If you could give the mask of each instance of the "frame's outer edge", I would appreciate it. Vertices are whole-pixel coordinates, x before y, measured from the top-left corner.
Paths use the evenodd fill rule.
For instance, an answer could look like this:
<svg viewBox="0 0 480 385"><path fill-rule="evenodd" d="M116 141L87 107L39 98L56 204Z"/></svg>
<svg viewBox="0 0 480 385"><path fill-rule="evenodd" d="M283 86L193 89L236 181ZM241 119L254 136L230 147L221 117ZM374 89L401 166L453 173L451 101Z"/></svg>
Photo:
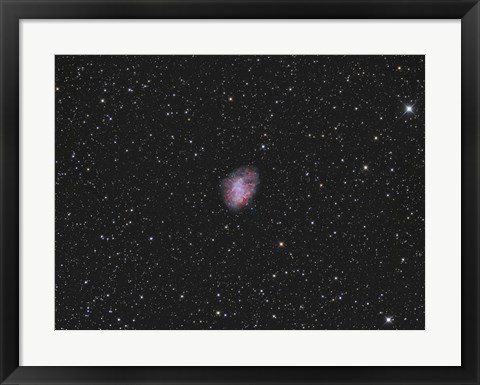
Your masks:
<svg viewBox="0 0 480 385"><path fill-rule="evenodd" d="M6 368L7 364L5 358L7 347L4 342L4 324L5 322L4 317L5 311L3 299L5 295L4 284L4 271L5 273L4 260L3 233L4 224L3 193L4 186L3 155L3 150L1 147L4 141L3 138L3 115L3 83L0 83L0 155L0 238L0 382L4 381L7 375ZM5 57L4 50L3 38L5 34L4 23L4 4L0 2L0 82L3 80L4 76L3 62Z"/></svg>
<svg viewBox="0 0 480 385"><path fill-rule="evenodd" d="M231 384L344 383L423 384L427 383L448 384L479 384L479 281L480 275L478 257L480 253L478 235L480 179L479 175L480 155L480 97L480 5L474 0L301 0L296 3L291 0L140 0L136 3L131 0L0 0L0 215L0 382L11 384L85 383L190 384L200 383ZM323 368L322 373L312 374L312 369L298 368L290 371L258 368L224 368L217 370L210 368L152 368L130 367L119 368L93 367L19 367L19 160L19 24L21 18L50 18L54 19L95 18L184 18L190 18L404 18L412 19L427 18L462 18L462 76L469 81L462 80L462 229L462 256L469 256L468 260L462 258L462 311L468 311L468 317L462 317L462 329L474 333L467 335L462 331L462 368L368 368Z"/></svg>
<svg viewBox="0 0 480 385"><path fill-rule="evenodd" d="M462 67L461 113L462 137L462 233L462 298L461 304L462 308L462 365L474 379L475 383L479 383L480 361L480 344L479 340L480 320L480 308L479 304L480 290L480 250L479 231L480 209L479 201L480 197L480 3L477 3L462 19L461 33ZM473 335L466 335L465 330L471 330ZM469 315L468 319L465 314Z"/></svg>
<svg viewBox="0 0 480 385"><path fill-rule="evenodd" d="M0 96L0 196L0 291L0 382L19 366L19 219L19 136L18 121L19 117L18 48L18 18L9 3L0 2L1 39L0 44L0 61L1 73Z"/></svg>
<svg viewBox="0 0 480 385"><path fill-rule="evenodd" d="M220 18L233 19L291 19L295 18L302 19L416 19L460 19L475 5L478 0L137 0L0 0L6 4L10 4L22 18L53 19L151 19L159 18L172 19L184 18L189 19L199 18L214 19Z"/></svg>

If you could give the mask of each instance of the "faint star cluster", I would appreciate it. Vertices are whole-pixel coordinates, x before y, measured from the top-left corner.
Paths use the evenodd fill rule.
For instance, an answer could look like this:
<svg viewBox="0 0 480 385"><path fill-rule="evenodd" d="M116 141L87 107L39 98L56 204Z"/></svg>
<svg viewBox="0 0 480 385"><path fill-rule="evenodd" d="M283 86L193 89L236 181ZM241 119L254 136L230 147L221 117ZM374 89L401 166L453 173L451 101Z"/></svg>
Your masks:
<svg viewBox="0 0 480 385"><path fill-rule="evenodd" d="M162 56L56 55L56 181L55 204L56 235L55 328L60 329L425 329L424 191L425 187L424 56Z"/></svg>

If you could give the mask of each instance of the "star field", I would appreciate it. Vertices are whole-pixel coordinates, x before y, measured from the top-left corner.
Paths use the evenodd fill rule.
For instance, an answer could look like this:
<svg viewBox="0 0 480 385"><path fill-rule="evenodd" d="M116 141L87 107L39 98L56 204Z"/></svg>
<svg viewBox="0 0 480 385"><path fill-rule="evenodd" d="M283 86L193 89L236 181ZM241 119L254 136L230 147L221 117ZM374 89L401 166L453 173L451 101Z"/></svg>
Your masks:
<svg viewBox="0 0 480 385"><path fill-rule="evenodd" d="M425 139L424 114L424 56L79 56L56 56L56 186L55 199L56 237L55 328L62 329L425 329L424 289L425 277L424 240Z"/></svg>

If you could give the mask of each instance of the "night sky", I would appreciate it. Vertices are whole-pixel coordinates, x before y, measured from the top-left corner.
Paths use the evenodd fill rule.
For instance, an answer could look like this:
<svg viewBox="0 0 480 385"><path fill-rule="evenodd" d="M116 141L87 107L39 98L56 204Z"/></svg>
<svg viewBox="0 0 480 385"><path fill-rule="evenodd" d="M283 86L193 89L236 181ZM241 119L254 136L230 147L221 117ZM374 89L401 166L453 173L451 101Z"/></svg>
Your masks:
<svg viewBox="0 0 480 385"><path fill-rule="evenodd" d="M56 56L56 191L55 196L56 238L55 329L425 329L424 191L425 187L424 56L80 56Z"/></svg>

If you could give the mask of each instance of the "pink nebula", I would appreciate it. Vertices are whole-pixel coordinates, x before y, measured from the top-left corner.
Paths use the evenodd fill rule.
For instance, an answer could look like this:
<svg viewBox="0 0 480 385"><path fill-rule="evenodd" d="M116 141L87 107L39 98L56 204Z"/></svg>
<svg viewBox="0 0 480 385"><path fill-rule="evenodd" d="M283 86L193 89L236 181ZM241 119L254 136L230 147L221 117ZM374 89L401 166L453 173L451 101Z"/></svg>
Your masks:
<svg viewBox="0 0 480 385"><path fill-rule="evenodd" d="M259 180L256 170L252 167L247 166L239 168L234 171L222 181L222 193L224 201L228 208L234 211L238 211L248 205L251 201L256 191Z"/></svg>

